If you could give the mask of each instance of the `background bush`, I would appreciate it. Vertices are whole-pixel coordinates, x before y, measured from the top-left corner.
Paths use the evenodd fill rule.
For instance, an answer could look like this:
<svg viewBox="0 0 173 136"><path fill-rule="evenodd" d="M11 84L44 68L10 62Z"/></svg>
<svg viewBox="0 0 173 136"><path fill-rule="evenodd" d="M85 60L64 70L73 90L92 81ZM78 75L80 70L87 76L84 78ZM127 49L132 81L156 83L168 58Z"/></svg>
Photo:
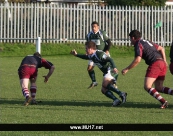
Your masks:
<svg viewBox="0 0 173 136"><path fill-rule="evenodd" d="M109 5L113 5L128 6L164 6L166 1L168 0L106 0Z"/></svg>

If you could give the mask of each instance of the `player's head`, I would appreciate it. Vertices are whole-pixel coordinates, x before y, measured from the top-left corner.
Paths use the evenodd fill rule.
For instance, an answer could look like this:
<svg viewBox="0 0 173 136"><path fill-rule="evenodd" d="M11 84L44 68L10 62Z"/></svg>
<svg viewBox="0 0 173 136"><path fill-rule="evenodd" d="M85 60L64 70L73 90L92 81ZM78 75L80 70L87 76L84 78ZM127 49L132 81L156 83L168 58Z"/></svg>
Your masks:
<svg viewBox="0 0 173 136"><path fill-rule="evenodd" d="M98 22L94 21L91 23L92 29L92 31L95 33L99 31L99 26Z"/></svg>
<svg viewBox="0 0 173 136"><path fill-rule="evenodd" d="M94 53L96 49L96 46L95 42L91 41L89 41L85 43L86 51L87 54L90 55Z"/></svg>
<svg viewBox="0 0 173 136"><path fill-rule="evenodd" d="M41 54L38 52L36 52L32 55L40 57L41 59Z"/></svg>
<svg viewBox="0 0 173 136"><path fill-rule="evenodd" d="M142 37L140 32L137 30L133 30L129 33L130 39L132 44L136 44L134 43Z"/></svg>

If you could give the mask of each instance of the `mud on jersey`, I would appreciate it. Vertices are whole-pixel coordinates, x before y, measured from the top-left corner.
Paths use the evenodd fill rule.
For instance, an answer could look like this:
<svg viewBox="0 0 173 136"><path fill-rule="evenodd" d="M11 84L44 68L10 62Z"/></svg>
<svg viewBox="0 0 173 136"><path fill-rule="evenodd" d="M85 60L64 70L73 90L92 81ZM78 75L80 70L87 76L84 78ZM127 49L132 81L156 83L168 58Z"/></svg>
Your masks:
<svg viewBox="0 0 173 136"><path fill-rule="evenodd" d="M89 32L86 38L87 41L92 41L96 43L96 46L98 50L104 50L105 46L105 41L109 39L109 38L106 32L101 30L100 30L96 33L92 32L91 30L90 34Z"/></svg>

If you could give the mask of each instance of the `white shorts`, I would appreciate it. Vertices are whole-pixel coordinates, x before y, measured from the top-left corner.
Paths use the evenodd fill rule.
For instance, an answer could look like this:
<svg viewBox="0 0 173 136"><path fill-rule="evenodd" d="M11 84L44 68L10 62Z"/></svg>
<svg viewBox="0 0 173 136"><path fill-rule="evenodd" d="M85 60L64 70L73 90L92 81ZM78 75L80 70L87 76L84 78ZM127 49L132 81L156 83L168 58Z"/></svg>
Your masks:
<svg viewBox="0 0 173 136"><path fill-rule="evenodd" d="M115 81L115 79L111 74L111 69L109 67L108 72L108 73L104 75L104 78L114 79Z"/></svg>
<svg viewBox="0 0 173 136"><path fill-rule="evenodd" d="M88 65L93 66L95 66L95 63L91 60L89 60L88 63Z"/></svg>

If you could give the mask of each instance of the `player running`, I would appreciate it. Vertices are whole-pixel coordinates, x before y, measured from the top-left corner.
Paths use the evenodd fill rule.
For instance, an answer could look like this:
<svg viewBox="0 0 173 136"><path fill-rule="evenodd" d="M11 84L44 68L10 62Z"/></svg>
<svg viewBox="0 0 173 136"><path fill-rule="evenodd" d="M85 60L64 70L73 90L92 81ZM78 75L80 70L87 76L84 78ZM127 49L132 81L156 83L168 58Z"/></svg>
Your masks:
<svg viewBox="0 0 173 136"><path fill-rule="evenodd" d="M173 95L173 90L167 87L163 87L163 84L165 77L167 69L167 65L165 53L163 47L160 46L156 44L143 39L141 39L141 34L138 30L134 30L129 33L129 34L131 42L134 45L135 57L134 59L129 66L122 70L122 74L125 75L128 71L136 66L141 60L141 58L144 59L146 64L149 65L145 75L144 88L147 92L155 98L161 103L161 107L159 108L163 109L167 107L168 106L168 102L158 93L160 92ZM152 87L154 83L155 87L155 88Z"/></svg>
<svg viewBox="0 0 173 136"><path fill-rule="evenodd" d="M55 68L53 64L50 62L40 57L42 56L37 52L32 55L29 55L24 58L21 63L18 70L18 74L20 79L20 83L22 90L23 95L25 98L26 99L24 103L25 106L29 105L30 101L32 105L33 104L37 104L36 100L35 99L37 87L36 84L36 80L37 76L38 68L44 67L49 70L48 74L46 76L42 76L44 77L44 81L45 83L48 82L49 77L51 76ZM29 80L31 84L30 86L30 92L29 92L28 86L29 84ZM30 98L30 93L31 92L31 96Z"/></svg>
<svg viewBox="0 0 173 136"><path fill-rule="evenodd" d="M103 79L102 86L101 90L104 95L113 100L113 106L117 106L121 104L121 101L116 97L114 95L111 91L112 91L118 94L120 97L122 101L123 104L124 102L125 104L126 100L127 93L123 92L122 93L119 89L115 88L113 84L112 83L112 79L116 80L115 79L115 78L118 73L118 71L112 58L111 58L104 52L100 50L97 50L95 42L89 41L90 42L86 42L85 47L86 45L86 51L87 55L83 55L77 54L78 53L74 50L71 51L71 55L72 54L77 57L88 60L92 60L98 67L103 73L104 78Z"/></svg>
<svg viewBox="0 0 173 136"><path fill-rule="evenodd" d="M86 41L91 41L95 42L96 46L96 48L103 51L108 55L109 55L109 50L111 45L112 45L111 41L106 32L99 29L99 25L98 22L94 21L93 21L91 25L92 27L92 31L88 33L86 37ZM88 88L89 89L94 87L98 85L97 81L96 83L95 71L93 70L95 65L93 61L91 60L89 60L87 70L90 77L92 81L92 82Z"/></svg>

